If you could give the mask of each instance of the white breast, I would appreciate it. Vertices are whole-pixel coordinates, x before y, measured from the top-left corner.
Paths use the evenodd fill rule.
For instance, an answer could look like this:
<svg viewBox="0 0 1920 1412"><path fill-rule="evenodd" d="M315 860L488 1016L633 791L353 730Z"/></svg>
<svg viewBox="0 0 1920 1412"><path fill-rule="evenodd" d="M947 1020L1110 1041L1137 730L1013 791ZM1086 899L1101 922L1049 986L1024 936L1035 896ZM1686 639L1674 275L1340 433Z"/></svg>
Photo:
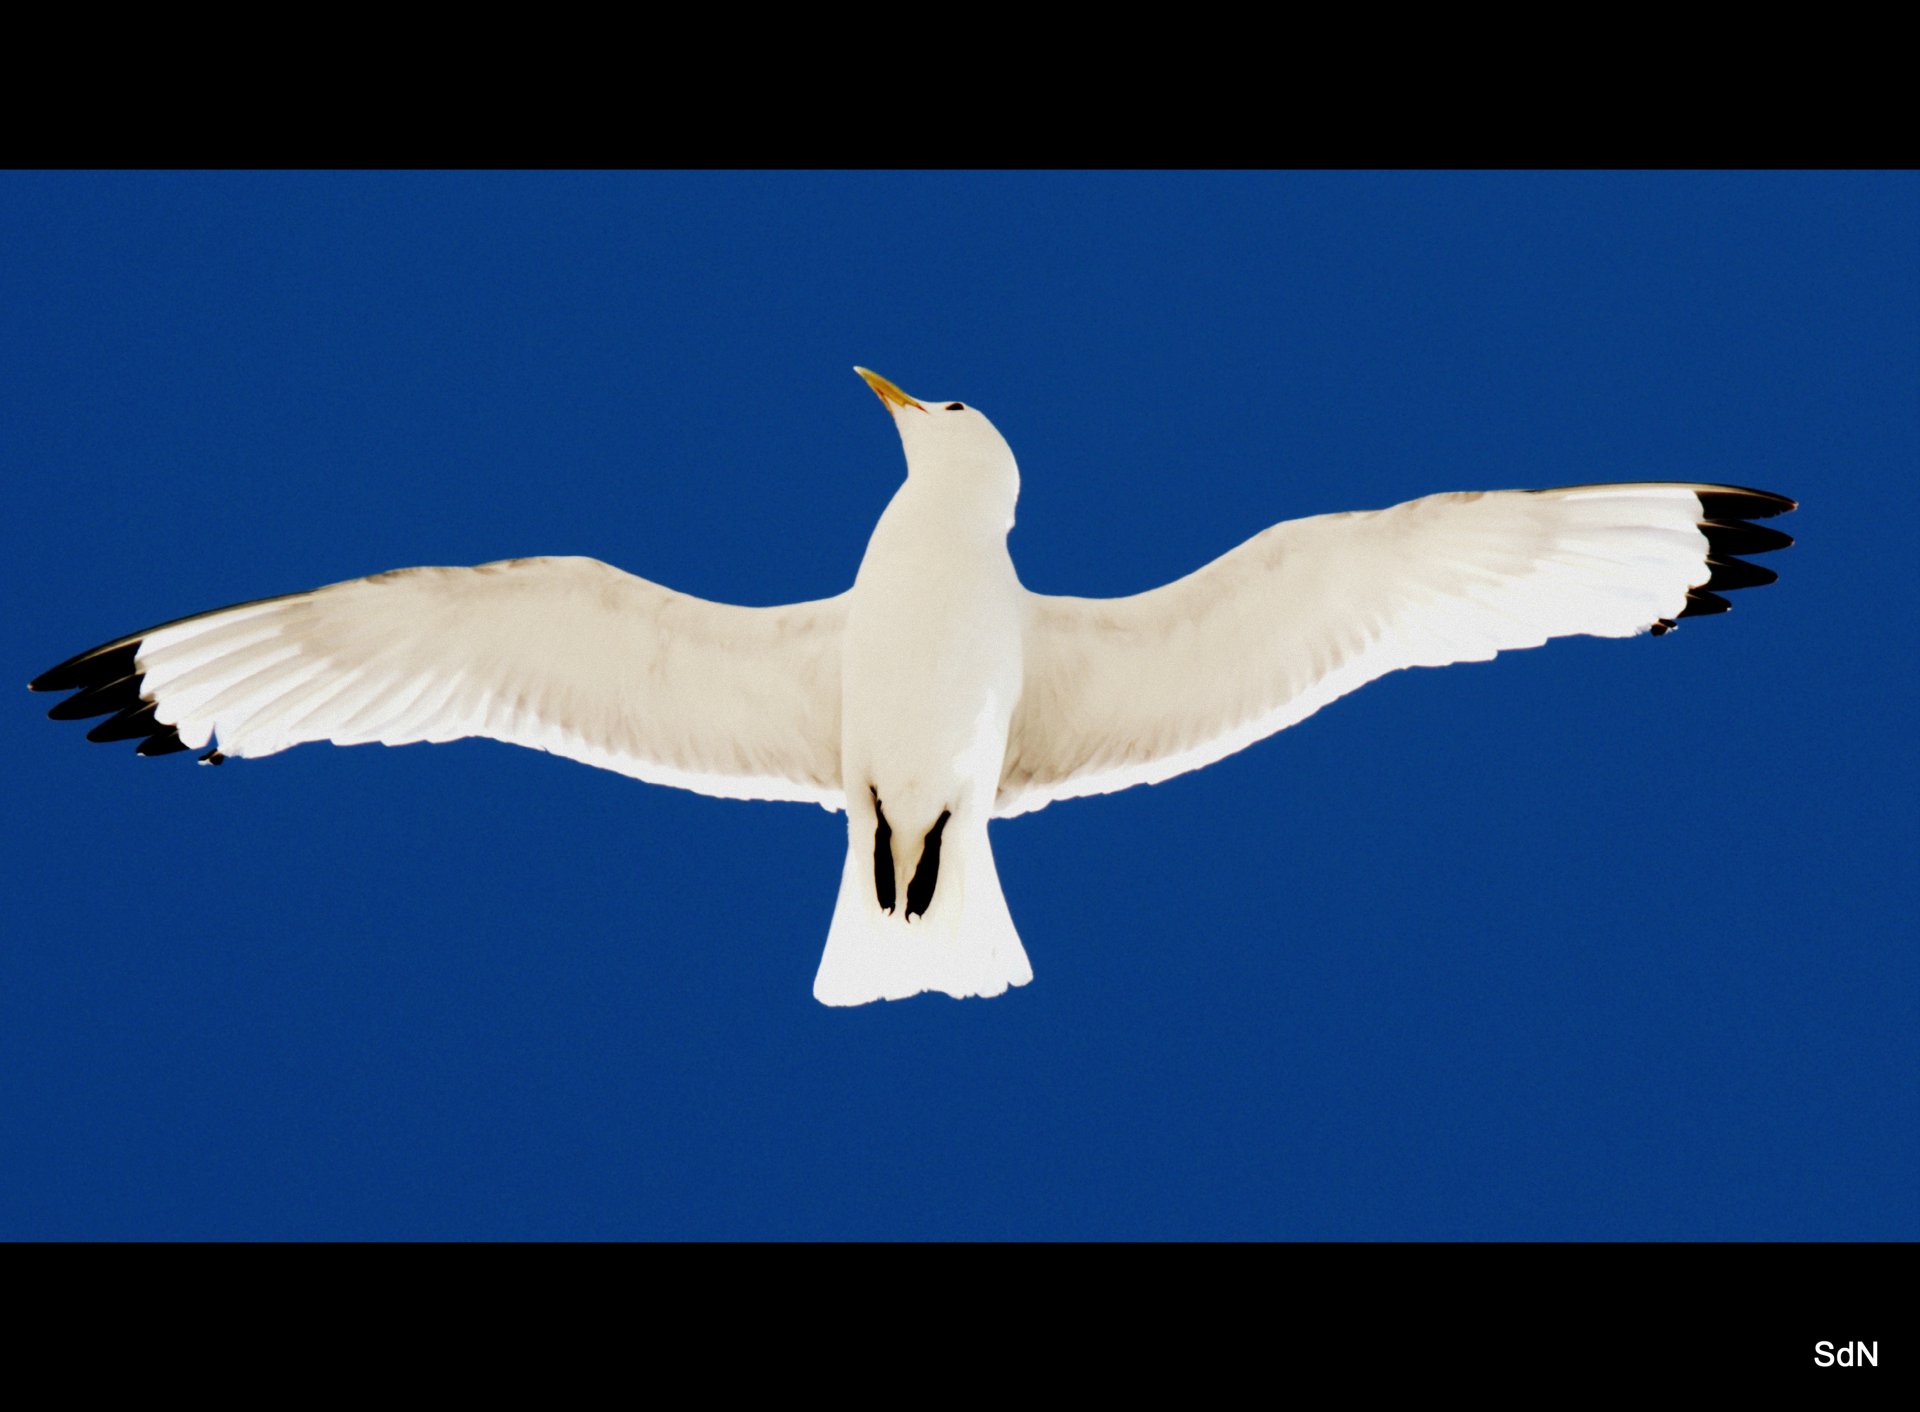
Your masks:
<svg viewBox="0 0 1920 1412"><path fill-rule="evenodd" d="M939 495L922 493L911 480L896 496L872 537L850 600L844 648L843 740L846 790L864 794L870 786L880 794L896 829L923 830L945 810L990 809L1004 760L1007 729L1021 686L1024 597L1005 547L1004 530L966 522Z"/></svg>

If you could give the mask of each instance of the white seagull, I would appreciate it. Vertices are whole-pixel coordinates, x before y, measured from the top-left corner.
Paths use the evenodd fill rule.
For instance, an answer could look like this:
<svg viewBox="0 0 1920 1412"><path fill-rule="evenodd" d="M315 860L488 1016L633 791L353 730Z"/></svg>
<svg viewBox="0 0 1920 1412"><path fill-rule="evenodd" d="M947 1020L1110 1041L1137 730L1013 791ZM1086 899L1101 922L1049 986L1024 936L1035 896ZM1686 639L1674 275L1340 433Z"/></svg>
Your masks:
<svg viewBox="0 0 1920 1412"><path fill-rule="evenodd" d="M1735 557L1786 547L1789 536L1748 522L1796 508L1782 495L1716 484L1636 483L1432 495L1386 509L1280 522L1176 583L1118 600L1034 595L1021 586L1007 547L1020 480L1013 452L986 416L962 402L922 402L867 369L856 369L890 410L904 446L908 476L877 523L851 589L831 599L762 609L703 602L585 557L535 557L468 567L409 568L201 614L113 640L55 666L29 684L36 691L78 691L48 712L57 720L107 715L90 740L138 739L142 756L206 748L202 763L270 755L302 742L402 744L480 736L536 748L645 780L729 798L812 802L847 814L848 856L813 994L831 1006L938 991L957 997L997 995L1033 976L998 880L986 826L1059 800L1154 783L1209 764L1296 723L1365 683L1397 669L1481 660L1566 635L1663 635L1682 618L1727 610L1721 591L1771 583L1777 575Z"/></svg>

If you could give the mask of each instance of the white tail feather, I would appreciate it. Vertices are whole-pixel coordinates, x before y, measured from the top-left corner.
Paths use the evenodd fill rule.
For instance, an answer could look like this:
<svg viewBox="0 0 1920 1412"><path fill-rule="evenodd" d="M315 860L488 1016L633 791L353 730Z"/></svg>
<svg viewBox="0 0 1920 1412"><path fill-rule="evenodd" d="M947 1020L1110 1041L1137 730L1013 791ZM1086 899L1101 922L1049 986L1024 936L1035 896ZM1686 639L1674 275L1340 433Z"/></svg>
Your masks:
<svg viewBox="0 0 1920 1412"><path fill-rule="evenodd" d="M1033 972L1006 905L983 823L947 834L934 895L927 911L908 922L903 898L890 915L882 911L875 892L872 836L864 824L850 820L850 844L832 924L814 987L815 998L827 1005L848 1006L939 991L958 998L996 996L1031 981Z"/></svg>

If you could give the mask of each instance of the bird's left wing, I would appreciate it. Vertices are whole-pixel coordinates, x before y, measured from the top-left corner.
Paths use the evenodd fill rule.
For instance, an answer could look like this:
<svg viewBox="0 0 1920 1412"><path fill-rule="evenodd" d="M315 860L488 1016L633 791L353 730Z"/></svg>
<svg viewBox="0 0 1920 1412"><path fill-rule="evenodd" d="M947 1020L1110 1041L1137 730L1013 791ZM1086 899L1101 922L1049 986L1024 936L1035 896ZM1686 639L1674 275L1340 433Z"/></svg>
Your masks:
<svg viewBox="0 0 1920 1412"><path fill-rule="evenodd" d="M1023 694L1013 717L996 813L1015 816L1057 800L1153 783L1206 765L1307 717L1338 697L1394 669L1479 660L1574 633L1618 638L1670 630L1677 619L1726 610L1722 591L1773 582L1775 574L1734 557L1784 547L1790 537L1746 522L1795 508L1785 497L1733 487L1675 482L1433 495L1380 511L1326 515L1277 524L1186 578L1134 597L1104 600L1032 595Z"/></svg>
<svg viewBox="0 0 1920 1412"><path fill-rule="evenodd" d="M645 780L730 798L807 801L843 808L840 772L840 666L844 597L762 609L694 599L585 557L544 557L465 567L404 569L183 619L104 644L49 670L29 684L37 691L78 690L48 714L67 719L106 715L91 740L141 739L140 754L161 754L219 743L207 759L266 756L302 742L401 744L482 736L547 751Z"/></svg>

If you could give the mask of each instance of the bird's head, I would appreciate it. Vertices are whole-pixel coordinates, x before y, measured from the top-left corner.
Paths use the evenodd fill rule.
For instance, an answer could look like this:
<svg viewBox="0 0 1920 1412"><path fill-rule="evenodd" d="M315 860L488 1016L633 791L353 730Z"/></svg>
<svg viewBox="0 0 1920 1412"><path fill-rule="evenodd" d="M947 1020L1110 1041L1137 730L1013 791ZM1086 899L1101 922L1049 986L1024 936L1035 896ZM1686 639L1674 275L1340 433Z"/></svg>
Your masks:
<svg viewBox="0 0 1920 1412"><path fill-rule="evenodd" d="M1018 467L1010 447L992 423L979 410L958 401L924 401L910 396L889 380L866 368L854 368L887 407L901 436L910 479L939 488L942 492L972 500L996 512L1004 508L1006 526L1011 526L1019 487Z"/></svg>

